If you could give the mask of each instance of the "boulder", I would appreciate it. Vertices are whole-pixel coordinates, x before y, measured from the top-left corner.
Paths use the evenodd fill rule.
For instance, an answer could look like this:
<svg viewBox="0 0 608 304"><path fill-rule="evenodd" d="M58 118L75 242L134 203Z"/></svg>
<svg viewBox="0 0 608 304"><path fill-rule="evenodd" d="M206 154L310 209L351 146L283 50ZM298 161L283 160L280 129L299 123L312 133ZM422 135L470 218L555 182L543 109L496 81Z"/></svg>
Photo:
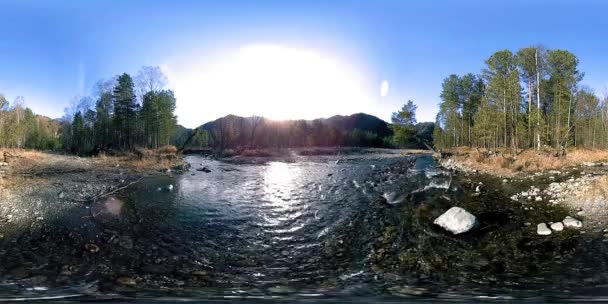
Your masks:
<svg viewBox="0 0 608 304"><path fill-rule="evenodd" d="M464 209L459 207L452 207L447 211L437 218L435 219L434 224L435 224L454 234L459 234L467 232L477 226L478 222L475 216Z"/></svg>
<svg viewBox="0 0 608 304"><path fill-rule="evenodd" d="M565 227L580 228L584 225L583 224L582 221L579 220L570 216L566 216L563 221L562 221Z"/></svg>
<svg viewBox="0 0 608 304"><path fill-rule="evenodd" d="M539 223L537 226L537 234L540 235L549 235L552 233L550 229L548 228L546 223Z"/></svg>

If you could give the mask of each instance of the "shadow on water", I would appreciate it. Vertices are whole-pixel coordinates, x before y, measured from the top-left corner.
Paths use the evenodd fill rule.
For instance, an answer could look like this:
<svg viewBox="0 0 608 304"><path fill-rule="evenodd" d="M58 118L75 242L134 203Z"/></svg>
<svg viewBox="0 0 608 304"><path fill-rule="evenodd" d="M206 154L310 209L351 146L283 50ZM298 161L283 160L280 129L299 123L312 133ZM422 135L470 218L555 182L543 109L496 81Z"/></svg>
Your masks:
<svg viewBox="0 0 608 304"><path fill-rule="evenodd" d="M194 170L181 176L148 178L121 192L88 204L59 205L52 202L56 194L51 190L41 190L22 206L25 213L42 212L25 216L29 220L5 225L0 245L1 299L57 297L80 300L93 299L178 301L187 299L248 300L374 302L483 299L507 300L516 298L530 301L605 294L608 245L598 236L569 230L543 238L535 234L535 223L553 221L564 217L568 210L538 202L532 211L509 199L510 193L499 180L486 176L455 176L437 167L431 156L389 157L350 156L337 162L335 158L310 157L291 163L231 164L195 157L187 157ZM474 232L453 237L431 223L435 218L455 204L477 215L480 225ZM477 194L474 189L481 180L485 190ZM196 170L203 167L210 168L209 174Z"/></svg>

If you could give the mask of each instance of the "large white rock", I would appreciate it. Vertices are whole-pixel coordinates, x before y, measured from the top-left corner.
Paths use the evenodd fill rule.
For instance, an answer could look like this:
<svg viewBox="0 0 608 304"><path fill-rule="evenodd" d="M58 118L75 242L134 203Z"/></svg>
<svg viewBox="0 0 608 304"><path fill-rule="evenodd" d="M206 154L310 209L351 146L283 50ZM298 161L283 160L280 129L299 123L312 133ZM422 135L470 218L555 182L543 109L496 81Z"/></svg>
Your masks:
<svg viewBox="0 0 608 304"><path fill-rule="evenodd" d="M552 233L550 229L547 227L546 223L539 223L537 226L537 234L542 235L549 235Z"/></svg>
<svg viewBox="0 0 608 304"><path fill-rule="evenodd" d="M570 216L566 216L563 221L562 221L565 227L581 228L583 225L582 221L579 220Z"/></svg>
<svg viewBox="0 0 608 304"><path fill-rule="evenodd" d="M564 228L564 226L562 222L555 222L557 223L552 223L550 226L550 228L554 231L562 231Z"/></svg>
<svg viewBox="0 0 608 304"><path fill-rule="evenodd" d="M435 219L434 224L438 225L454 234L459 234L467 232L474 228L477 224L477 220L475 216L464 209L459 207L452 207L447 211L437 218Z"/></svg>

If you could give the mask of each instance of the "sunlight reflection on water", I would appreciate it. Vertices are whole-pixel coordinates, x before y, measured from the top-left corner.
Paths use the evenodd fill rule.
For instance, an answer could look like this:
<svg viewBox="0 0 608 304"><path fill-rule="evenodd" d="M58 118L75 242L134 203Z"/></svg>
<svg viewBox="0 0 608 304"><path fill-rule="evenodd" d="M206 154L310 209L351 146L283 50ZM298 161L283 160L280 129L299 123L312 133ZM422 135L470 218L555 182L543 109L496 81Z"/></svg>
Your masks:
<svg viewBox="0 0 608 304"><path fill-rule="evenodd" d="M296 188L301 176L301 168L296 166L291 166L287 163L279 162L269 162L263 173L263 180L264 202L272 208L268 211L273 214L272 216L262 215L267 224L274 226L279 225L283 222L294 218L301 215L301 211L296 211L295 203L298 203L298 199L294 198L293 193ZM287 216L277 216L277 213L286 213L292 211L296 212Z"/></svg>

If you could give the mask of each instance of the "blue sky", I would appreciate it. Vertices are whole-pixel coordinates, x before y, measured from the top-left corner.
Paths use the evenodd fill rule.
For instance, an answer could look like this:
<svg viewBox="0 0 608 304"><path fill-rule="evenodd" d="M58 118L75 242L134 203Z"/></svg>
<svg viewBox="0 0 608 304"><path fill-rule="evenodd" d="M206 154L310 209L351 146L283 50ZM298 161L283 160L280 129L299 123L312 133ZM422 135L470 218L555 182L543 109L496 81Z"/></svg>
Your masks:
<svg viewBox="0 0 608 304"><path fill-rule="evenodd" d="M365 106L345 100L336 100L331 110L346 114L365 111L387 120L406 100L411 99L418 103L418 121L433 121L436 114L442 79L450 74L479 73L483 67L485 59L497 50L507 48L512 50L540 43L550 48L568 49L580 58L580 69L586 74L582 83L603 94L608 83L608 17L608 3L604 1L346 1L116 1L0 0L0 92L11 101L18 96L23 96L27 105L42 114L58 118L74 96L91 94L93 85L98 79L111 77L122 72L133 74L143 65L160 65L173 75L172 82L178 98L178 117L181 123L191 127L227 112L239 113L239 105L199 99L191 86L180 98L182 75L208 67L218 58L248 45L257 44L278 45L291 49L312 51L349 67L349 71L357 75L357 84L366 96L372 96L373 104ZM384 79L390 83L389 95L381 98L377 92ZM319 116L328 116L326 112L318 109Z"/></svg>

